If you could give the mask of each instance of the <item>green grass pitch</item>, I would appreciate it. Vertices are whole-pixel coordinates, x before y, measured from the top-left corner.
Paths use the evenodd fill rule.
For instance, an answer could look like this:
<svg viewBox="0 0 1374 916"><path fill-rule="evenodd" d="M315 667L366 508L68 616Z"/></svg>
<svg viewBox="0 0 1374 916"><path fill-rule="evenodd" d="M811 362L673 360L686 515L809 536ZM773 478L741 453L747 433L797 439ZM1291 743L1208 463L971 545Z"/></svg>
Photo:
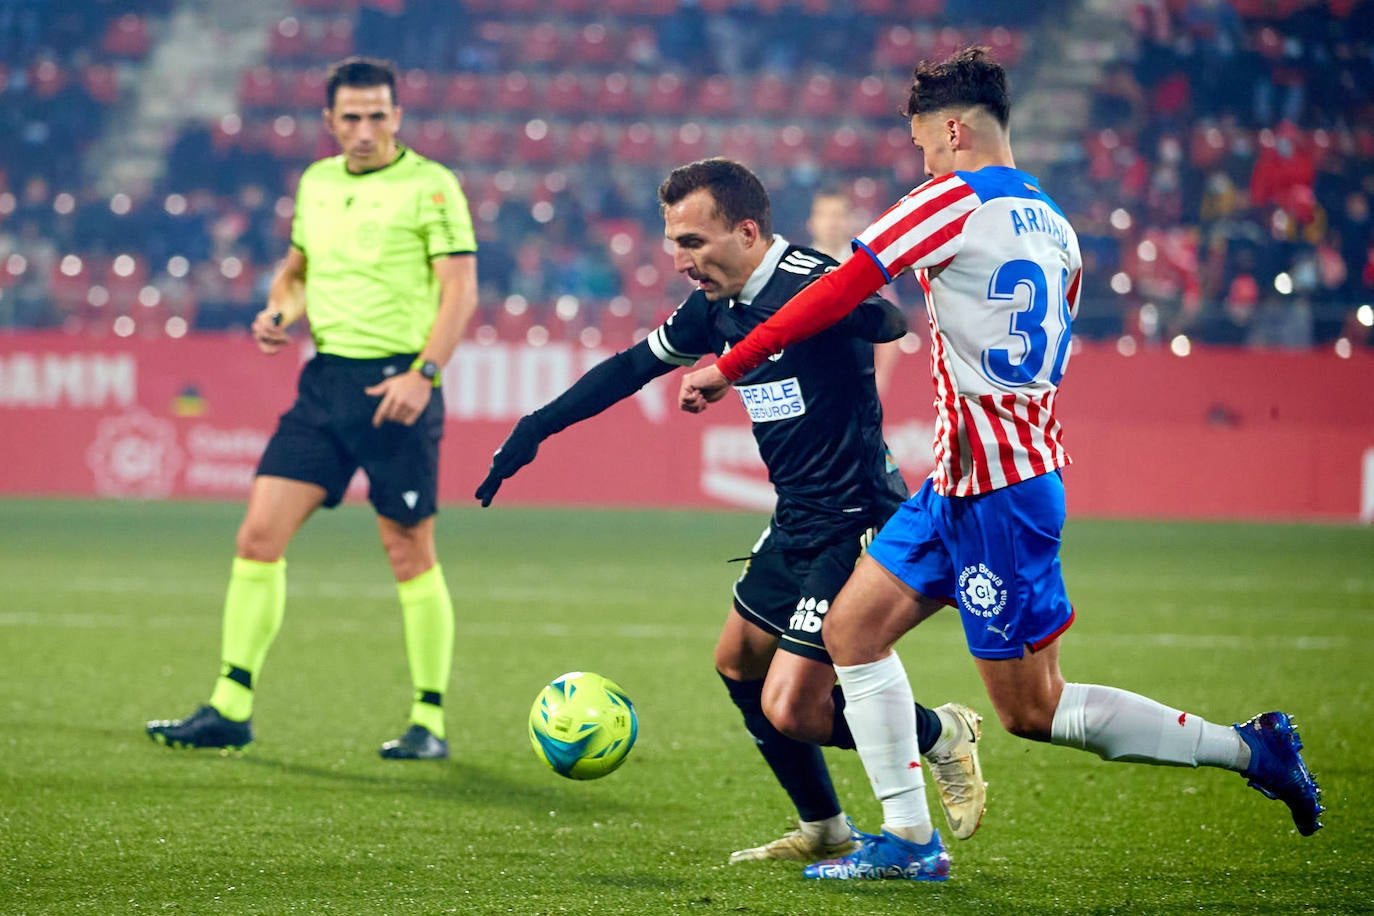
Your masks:
<svg viewBox="0 0 1374 916"><path fill-rule="evenodd" d="M181 716L207 697L217 666L220 606L241 507L227 504L0 500L0 913L327 913L708 914L1366 912L1374 908L1374 774L1367 740L1374 689L1374 530L1354 527L1070 521L1063 555L1078 619L1062 643L1067 678L1125 686L1222 723L1277 707L1295 714L1329 808L1324 831L1300 839L1285 810L1224 771L1129 766L1009 737L993 720L952 612L938 616L899 644L920 699L969 702L984 712L989 807L980 833L954 846L948 884L805 882L789 863L724 864L730 850L772 839L786 827L791 809L766 772L712 669L711 653L737 564L765 520L759 514L448 508L439 518L440 553L459 613L455 676L448 704L453 759L443 764L382 762L375 748L400 732L410 697L398 606L369 511L355 505L313 518L290 551L288 616L260 684L255 745L241 758L162 749L143 736L144 719ZM570 669L598 670L621 683L638 705L640 741L622 770L584 784L561 779L537 763L525 736L528 706L547 679ZM876 829L880 814L855 755L830 752L837 788L860 828Z"/></svg>

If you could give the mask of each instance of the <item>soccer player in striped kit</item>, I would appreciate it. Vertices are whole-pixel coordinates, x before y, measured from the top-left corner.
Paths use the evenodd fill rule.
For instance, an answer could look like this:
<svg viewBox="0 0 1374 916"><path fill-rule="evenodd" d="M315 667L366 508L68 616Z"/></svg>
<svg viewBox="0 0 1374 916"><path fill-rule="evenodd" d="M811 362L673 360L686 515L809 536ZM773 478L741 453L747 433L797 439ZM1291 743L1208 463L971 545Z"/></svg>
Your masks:
<svg viewBox="0 0 1374 916"><path fill-rule="evenodd" d="M950 861L926 807L919 757L911 745L912 688L893 646L898 638L944 606L957 606L971 653L1002 724L1016 736L1094 751L1105 759L1180 766L1212 766L1238 771L1260 792L1287 803L1299 832L1308 836L1320 828L1320 790L1304 764L1298 735L1288 714L1270 711L1235 726L1219 725L1118 688L1066 682L1059 668L1059 637L1074 620L1057 557L1066 508L1060 469L1069 463L1055 411L1057 390L1066 366L1082 266L1075 232L1033 176L1016 169L1008 136L1009 108L1004 69L980 48L970 48L939 64L924 63L916 69L907 106L913 142L922 152L929 180L904 197L854 239L855 257L804 290L716 362L685 377L680 396L682 409L698 413L759 362L828 326L904 270L912 269L927 294L937 415L936 467L929 479L882 530L832 606L822 630L846 699L845 715L885 816L881 833L864 835L856 852L806 867L807 878L898 878L939 881L947 879Z"/></svg>

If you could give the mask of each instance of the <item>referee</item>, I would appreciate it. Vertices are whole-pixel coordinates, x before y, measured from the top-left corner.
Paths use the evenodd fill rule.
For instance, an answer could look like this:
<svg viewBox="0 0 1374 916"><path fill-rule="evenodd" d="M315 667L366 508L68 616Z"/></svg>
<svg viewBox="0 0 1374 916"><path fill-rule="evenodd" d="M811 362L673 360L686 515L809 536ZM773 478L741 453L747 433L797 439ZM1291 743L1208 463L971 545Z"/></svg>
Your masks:
<svg viewBox="0 0 1374 916"><path fill-rule="evenodd" d="M223 614L222 669L208 703L184 719L147 723L149 738L171 747L238 749L251 742L254 691L266 656L283 618L286 593L285 550L295 533L317 508L337 506L357 469L365 470L383 547L398 583L414 697L407 731L381 746L382 758L439 760L448 754L442 703L450 674L454 628L451 598L437 560L434 535L440 443L444 419L441 374L477 305L476 245L466 199L452 171L401 145L396 138L402 112L395 95L396 71L386 62L354 57L335 65L327 76L324 120L343 154L312 163L299 180L290 249L272 281L267 306L251 324L260 351L273 355L288 345L287 327L307 316L316 353L301 372L295 404L283 415L259 462L237 541Z"/></svg>

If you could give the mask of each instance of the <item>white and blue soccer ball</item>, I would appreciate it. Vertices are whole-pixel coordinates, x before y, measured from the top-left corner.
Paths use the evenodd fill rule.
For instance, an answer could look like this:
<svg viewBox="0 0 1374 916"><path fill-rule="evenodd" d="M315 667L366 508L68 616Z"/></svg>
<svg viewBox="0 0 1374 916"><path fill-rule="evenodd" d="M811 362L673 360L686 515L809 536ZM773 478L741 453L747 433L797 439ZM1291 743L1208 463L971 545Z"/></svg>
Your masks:
<svg viewBox="0 0 1374 916"><path fill-rule="evenodd" d="M623 763L634 745L638 730L637 718L633 705L623 689L614 682L598 674L574 671L560 676L547 685L536 698L529 716L529 736L536 755L555 772L568 778L581 780L596 779L611 773Z"/></svg>

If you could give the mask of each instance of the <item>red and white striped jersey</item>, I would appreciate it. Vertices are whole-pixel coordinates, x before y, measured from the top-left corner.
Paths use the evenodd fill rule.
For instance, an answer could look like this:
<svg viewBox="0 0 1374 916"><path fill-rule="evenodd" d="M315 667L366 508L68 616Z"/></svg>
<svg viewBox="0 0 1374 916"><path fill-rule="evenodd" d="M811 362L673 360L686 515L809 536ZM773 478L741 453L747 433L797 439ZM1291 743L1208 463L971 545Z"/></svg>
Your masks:
<svg viewBox="0 0 1374 916"><path fill-rule="evenodd" d="M903 270L912 268L925 292L932 342L932 366L937 414L933 486L943 496L968 496L998 489L1070 464L1054 409L1058 387L1068 361L1072 318L1076 313L1082 263L1077 237L1063 213L1028 174L1008 167L986 167L974 172L956 172L930 180L905 196L857 237L853 247L870 255L889 282Z"/></svg>

